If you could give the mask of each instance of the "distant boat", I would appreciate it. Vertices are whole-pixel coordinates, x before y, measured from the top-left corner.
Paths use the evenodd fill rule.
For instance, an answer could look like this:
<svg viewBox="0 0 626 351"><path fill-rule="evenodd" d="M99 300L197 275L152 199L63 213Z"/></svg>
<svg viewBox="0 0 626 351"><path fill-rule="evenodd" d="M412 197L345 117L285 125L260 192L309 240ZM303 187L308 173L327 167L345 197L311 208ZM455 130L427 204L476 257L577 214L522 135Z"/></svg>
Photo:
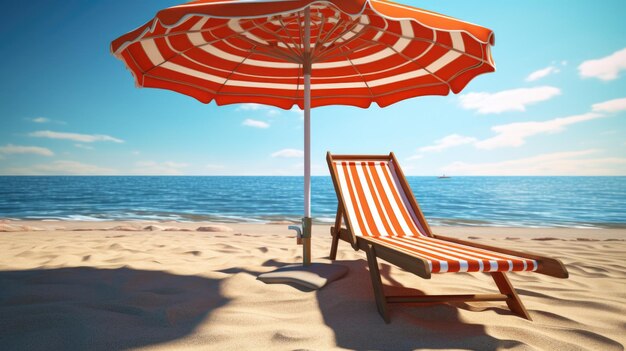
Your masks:
<svg viewBox="0 0 626 351"><path fill-rule="evenodd" d="M447 176L444 174L440 176L438 176L438 179L447 179L452 177L448 176Z"/></svg>

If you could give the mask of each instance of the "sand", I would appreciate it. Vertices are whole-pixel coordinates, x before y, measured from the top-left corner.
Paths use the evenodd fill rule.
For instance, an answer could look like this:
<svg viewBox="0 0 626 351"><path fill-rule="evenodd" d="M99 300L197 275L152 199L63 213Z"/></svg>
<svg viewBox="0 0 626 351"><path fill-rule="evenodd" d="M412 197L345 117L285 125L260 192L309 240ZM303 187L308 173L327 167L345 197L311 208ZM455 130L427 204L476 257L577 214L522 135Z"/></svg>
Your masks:
<svg viewBox="0 0 626 351"><path fill-rule="evenodd" d="M570 278L565 280L532 273L514 273L509 276L534 321L528 321L511 314L503 302L436 304L425 306L391 305L391 323L386 325L376 310L364 255L341 242L337 262L350 268L347 276L317 291L309 291L286 285L268 285L256 280L257 275L300 260L301 250L286 225L149 222L34 222L0 221L0 350L133 349L168 350L235 350L354 349L359 350L474 349L624 350L626 338L626 230L490 228L446 227L434 228L435 232L483 243L546 254L561 259L569 270ZM381 271L386 289L395 293L410 289L428 294L497 292L492 280L485 274L439 274L426 281L381 260ZM317 225L314 229L313 255L315 262L325 262L330 245L328 226Z"/></svg>

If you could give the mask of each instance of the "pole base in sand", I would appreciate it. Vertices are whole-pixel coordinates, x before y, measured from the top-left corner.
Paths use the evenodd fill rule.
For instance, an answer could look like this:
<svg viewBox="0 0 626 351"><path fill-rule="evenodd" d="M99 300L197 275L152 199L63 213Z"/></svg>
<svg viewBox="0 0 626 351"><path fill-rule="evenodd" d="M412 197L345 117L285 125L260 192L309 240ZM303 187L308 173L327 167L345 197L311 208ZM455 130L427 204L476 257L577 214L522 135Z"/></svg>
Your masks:
<svg viewBox="0 0 626 351"><path fill-rule="evenodd" d="M317 263L313 263L306 266L298 264L290 265L282 267L274 271L259 275L257 279L267 283L271 283L290 284L308 289L316 290L321 288L331 282L339 279L346 275L348 271L348 267L336 264Z"/></svg>

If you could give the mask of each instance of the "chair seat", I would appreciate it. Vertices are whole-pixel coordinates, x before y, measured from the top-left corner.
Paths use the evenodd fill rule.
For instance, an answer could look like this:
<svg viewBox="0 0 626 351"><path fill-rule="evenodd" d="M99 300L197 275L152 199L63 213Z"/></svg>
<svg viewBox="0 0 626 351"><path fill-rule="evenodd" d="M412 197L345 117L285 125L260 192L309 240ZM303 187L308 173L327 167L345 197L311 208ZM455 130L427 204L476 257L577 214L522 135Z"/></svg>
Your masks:
<svg viewBox="0 0 626 351"><path fill-rule="evenodd" d="M461 272L536 271L539 265L536 260L509 255L451 242L424 236L384 237L358 237L372 243L390 247L396 250L427 261L432 273Z"/></svg>

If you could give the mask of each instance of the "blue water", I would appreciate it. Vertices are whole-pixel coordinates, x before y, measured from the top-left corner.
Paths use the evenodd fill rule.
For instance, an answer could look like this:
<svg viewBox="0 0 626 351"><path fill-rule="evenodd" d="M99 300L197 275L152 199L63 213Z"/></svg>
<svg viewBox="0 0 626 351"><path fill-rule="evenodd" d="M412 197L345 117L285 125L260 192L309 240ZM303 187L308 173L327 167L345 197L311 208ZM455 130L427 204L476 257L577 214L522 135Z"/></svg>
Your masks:
<svg viewBox="0 0 626 351"><path fill-rule="evenodd" d="M256 177L252 176L198 177L166 177L122 176L92 177L32 176L8 177L0 177L0 218L37 219L123 220L136 219L237 222L265 222L283 220L297 220L302 216L303 177ZM433 225L474 225L552 227L626 227L626 177L454 177L446 180L433 177L408 177L409 182L427 218ZM336 198L330 177L312 177L312 210L315 221L332 223L336 209Z"/></svg>

